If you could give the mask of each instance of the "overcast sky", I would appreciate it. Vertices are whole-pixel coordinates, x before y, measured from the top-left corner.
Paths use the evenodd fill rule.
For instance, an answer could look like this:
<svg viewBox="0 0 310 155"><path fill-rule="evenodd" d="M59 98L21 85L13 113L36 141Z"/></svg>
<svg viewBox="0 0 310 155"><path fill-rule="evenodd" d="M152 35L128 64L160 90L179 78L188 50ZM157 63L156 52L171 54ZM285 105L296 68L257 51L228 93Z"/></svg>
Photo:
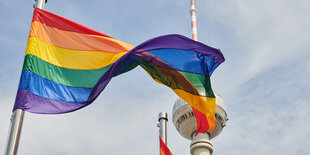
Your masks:
<svg viewBox="0 0 310 155"><path fill-rule="evenodd" d="M305 0L196 0L198 31L198 37L199 41L215 48L220 48L227 60L215 70L211 78L213 90L221 95L225 102L229 119L226 126L220 135L212 140L214 148L214 155L247 155L278 154L285 155L310 154L310 79L310 0ZM26 113L23 126L19 150L19 154L26 155L53 155L57 154L72 155L98 154L113 155L157 155L159 147L157 121L158 113L163 111L168 112L169 117L168 128L168 146L175 155L188 155L190 142L179 135L172 123L171 113L174 101L178 98L170 89L155 82L141 68L137 68L113 79L97 100L92 105L72 113L57 115L45 115ZM44 9L87 26L135 46L149 39L160 35L171 34L181 34L191 38L190 17L189 11L190 5L190 0L79 0L49 0ZM0 46L1 50L0 65L0 150L4 151L9 127L9 121L20 77L33 10L32 5L35 0L0 0Z"/></svg>

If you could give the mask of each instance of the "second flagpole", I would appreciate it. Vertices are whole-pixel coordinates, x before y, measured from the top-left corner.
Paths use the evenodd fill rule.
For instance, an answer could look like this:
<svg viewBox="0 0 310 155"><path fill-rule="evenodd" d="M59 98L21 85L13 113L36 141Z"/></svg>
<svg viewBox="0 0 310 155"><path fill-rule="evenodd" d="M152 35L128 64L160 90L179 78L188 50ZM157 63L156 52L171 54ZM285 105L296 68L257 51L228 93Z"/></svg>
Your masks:
<svg viewBox="0 0 310 155"><path fill-rule="evenodd" d="M22 127L24 115L25 111L21 109L17 109L12 113L9 131L6 148L5 153L5 155L16 155L18 150L18 146L19 144ZM36 8L44 9L45 3L48 1L46 0L35 0L36 2L34 6Z"/></svg>
<svg viewBox="0 0 310 155"><path fill-rule="evenodd" d="M167 145L167 126L168 116L166 112L160 112L158 115L158 122L157 126L159 127L159 134L163 142Z"/></svg>
<svg viewBox="0 0 310 155"><path fill-rule="evenodd" d="M159 121L158 125L159 129L159 134L164 143L167 144L167 125L168 117L166 112L160 112L158 116L158 121Z"/></svg>

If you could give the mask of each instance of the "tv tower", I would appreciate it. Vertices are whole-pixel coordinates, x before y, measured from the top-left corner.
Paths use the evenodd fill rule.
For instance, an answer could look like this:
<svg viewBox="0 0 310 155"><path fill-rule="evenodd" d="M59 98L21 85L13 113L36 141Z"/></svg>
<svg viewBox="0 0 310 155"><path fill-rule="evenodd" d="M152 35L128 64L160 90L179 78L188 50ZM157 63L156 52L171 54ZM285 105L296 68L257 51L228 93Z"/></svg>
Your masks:
<svg viewBox="0 0 310 155"><path fill-rule="evenodd" d="M190 105L180 98L175 101L172 112L172 119L175 126L177 130L183 137L192 141L190 145L190 149L191 155L211 155L213 152L213 145L210 140L211 139L219 135L224 127L226 126L226 122L228 119L224 102L219 95L215 93L216 99L216 107L215 111L216 123L216 129L210 132L206 133L199 133L196 137L195 135L197 128L197 122L193 111ZM198 42L197 34L196 11L194 3L194 0L191 0L191 7L190 11L191 17L192 35L192 39Z"/></svg>

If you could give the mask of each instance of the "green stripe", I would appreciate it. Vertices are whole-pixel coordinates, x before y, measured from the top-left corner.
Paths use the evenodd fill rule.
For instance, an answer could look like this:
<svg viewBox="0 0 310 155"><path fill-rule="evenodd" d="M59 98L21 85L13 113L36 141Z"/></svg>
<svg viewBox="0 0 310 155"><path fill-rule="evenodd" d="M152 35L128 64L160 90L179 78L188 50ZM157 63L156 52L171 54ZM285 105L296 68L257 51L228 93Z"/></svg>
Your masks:
<svg viewBox="0 0 310 155"><path fill-rule="evenodd" d="M147 64L143 61L140 65L150 74L152 78L157 80L164 84L165 85L173 89L181 89L185 91L194 95L198 95L208 97L215 97L211 87L210 79L209 76L205 76L200 74L187 72L164 68L165 67L161 67L154 65Z"/></svg>
<svg viewBox="0 0 310 155"><path fill-rule="evenodd" d="M123 63L117 71L117 73L112 77L115 77L131 70L137 67L140 63L140 61L127 61L123 62Z"/></svg>
<svg viewBox="0 0 310 155"><path fill-rule="evenodd" d="M90 70L76 70L59 67L51 64L33 55L29 54L25 56L23 70L27 70L32 72L42 77L47 79L67 86L80 87L89 88L93 88L99 79L110 66L105 67L105 68Z"/></svg>
<svg viewBox="0 0 310 155"><path fill-rule="evenodd" d="M200 74L188 72L179 71L179 73L180 73L188 79L195 87L199 92L200 95L202 96L211 97L215 97L211 87L210 77L209 76L205 76Z"/></svg>
<svg viewBox="0 0 310 155"><path fill-rule="evenodd" d="M163 84L173 89L180 89L185 91L194 95L200 95L195 87L193 87L193 86L188 79L187 79L181 74L177 71L172 69L169 69L157 66L157 65L148 64L144 62L143 61L140 65L150 74L152 78L159 81Z"/></svg>

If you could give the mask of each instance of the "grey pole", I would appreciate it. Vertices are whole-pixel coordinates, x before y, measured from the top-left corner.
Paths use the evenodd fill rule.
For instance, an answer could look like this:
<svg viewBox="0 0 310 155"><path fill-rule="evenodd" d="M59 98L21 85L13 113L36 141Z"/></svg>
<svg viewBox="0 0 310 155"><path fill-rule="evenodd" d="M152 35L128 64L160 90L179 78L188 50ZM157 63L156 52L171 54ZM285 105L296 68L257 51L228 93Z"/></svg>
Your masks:
<svg viewBox="0 0 310 155"><path fill-rule="evenodd" d="M47 0L35 0L36 2L35 6L33 7L37 8L44 9L45 3L47 3Z"/></svg>
<svg viewBox="0 0 310 155"><path fill-rule="evenodd" d="M168 117L166 112L160 112L158 116L158 121L159 121L158 125L159 129L159 134L165 144L167 145L167 125Z"/></svg>
<svg viewBox="0 0 310 155"><path fill-rule="evenodd" d="M14 111L13 111L10 124L9 132L6 149L5 151L5 155L15 155L17 154L20 137L23 122L24 114L24 110L18 109ZM36 8L44 9L44 6L47 1L48 0L35 0L36 2L37 3L33 6Z"/></svg>
<svg viewBox="0 0 310 155"><path fill-rule="evenodd" d="M7 146L6 148L5 155L15 155L17 154L18 146L20 138L20 134L21 132L24 115L24 111L20 109L18 109L14 111L11 117L11 121L9 134L7 142Z"/></svg>

